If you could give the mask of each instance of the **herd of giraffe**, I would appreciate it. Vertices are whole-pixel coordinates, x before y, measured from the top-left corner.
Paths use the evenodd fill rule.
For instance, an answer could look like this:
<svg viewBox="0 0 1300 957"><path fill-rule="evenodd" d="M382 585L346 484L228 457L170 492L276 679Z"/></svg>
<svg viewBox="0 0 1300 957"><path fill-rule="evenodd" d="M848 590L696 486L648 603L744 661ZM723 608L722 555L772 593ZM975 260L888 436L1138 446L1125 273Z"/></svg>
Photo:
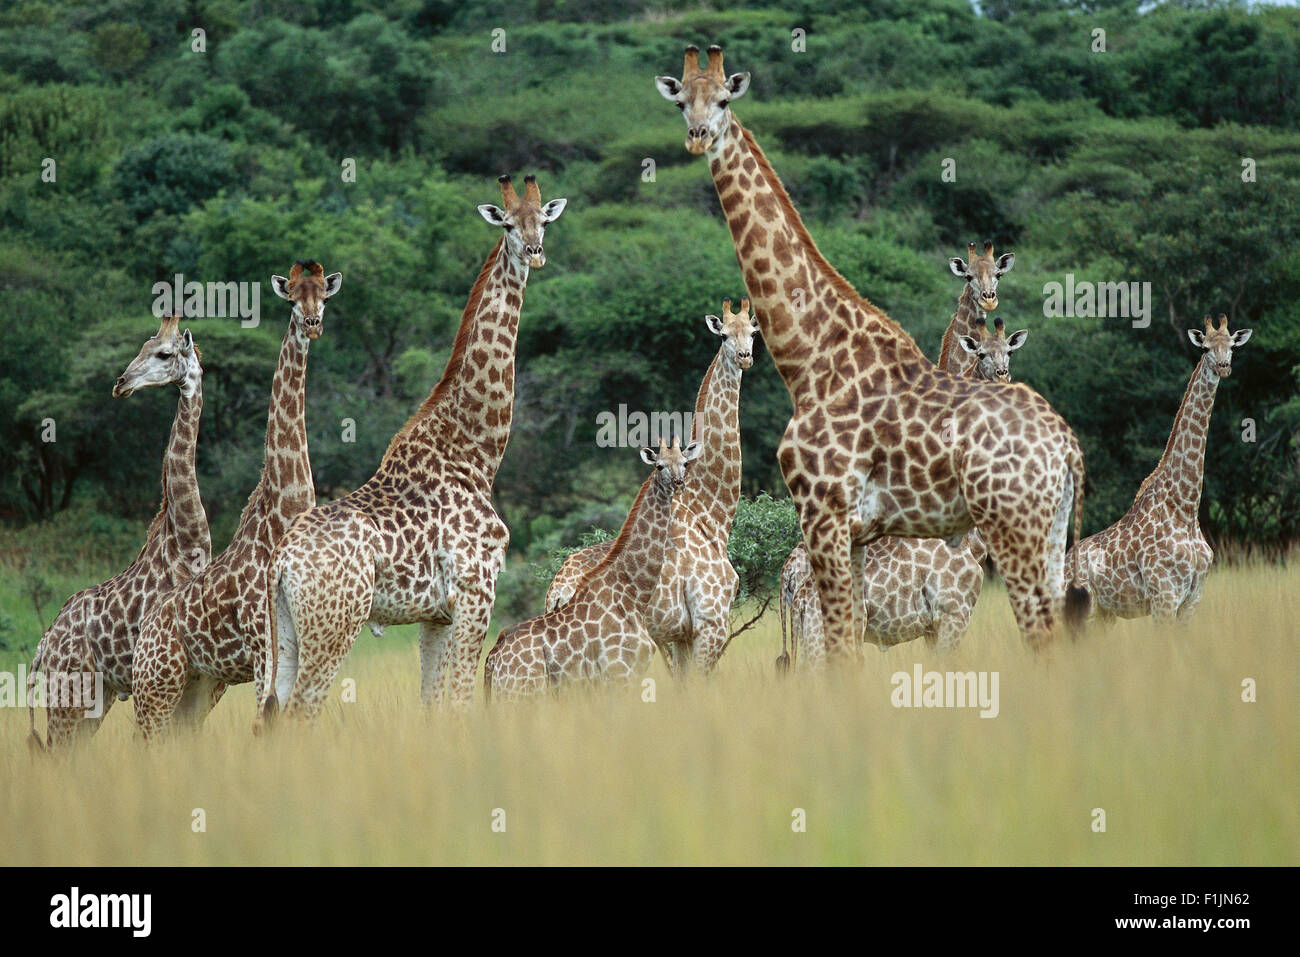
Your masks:
<svg viewBox="0 0 1300 957"><path fill-rule="evenodd" d="M738 579L726 549L740 494L739 392L759 332L789 394L794 412L778 445L778 462L798 513L802 538L781 574L782 665L856 659L865 640L883 647L923 637L943 651L959 644L982 586L985 560L996 562L1022 635L1032 648L1043 649L1060 627L1093 616L1184 618L1194 612L1213 555L1197 523L1207 429L1217 384L1252 330L1228 331L1226 316L1187 335L1205 353L1192 376L1164 453L1123 519L1082 541L1083 456L1072 430L1035 390L1010 380L1010 356L1028 336L995 319L998 280L1015 262L988 244L948 263L964 285L935 366L897 323L859 294L822 256L765 154L729 107L749 89L749 73L725 75L721 48L709 47L705 66L691 45L681 78L655 77L660 94L683 111L687 151L707 158L749 296L706 322L722 343L698 390L692 435L640 450L651 470L615 539L572 554L550 585L543 614L503 630L483 665L486 695L517 698L577 681L635 681L661 653L674 674L709 673L725 650ZM510 535L491 498L511 429L517 332L529 271L544 265L543 236L567 200L543 201L533 175L522 196L501 176L502 207L482 205L478 213L503 231L472 287L445 371L425 402L394 437L371 479L341 499L317 505L305 433L305 385L309 345L322 334L324 307L343 282L314 261L300 261L272 287L293 306L272 384L263 471L228 547L215 559L193 464L203 399L201 356L190 331L168 316L114 384L114 397L174 384L180 395L162 470L162 505L138 557L124 573L70 597L37 646L28 686L33 746L52 751L94 734L113 700L134 697L137 726L147 741L176 725L198 726L232 683L254 683L259 731L280 712L309 722L317 716L360 629L418 622L423 702L461 710L470 706ZM36 732L34 693L41 675L101 679L109 700L93 719L81 704L48 700L45 740Z"/></svg>

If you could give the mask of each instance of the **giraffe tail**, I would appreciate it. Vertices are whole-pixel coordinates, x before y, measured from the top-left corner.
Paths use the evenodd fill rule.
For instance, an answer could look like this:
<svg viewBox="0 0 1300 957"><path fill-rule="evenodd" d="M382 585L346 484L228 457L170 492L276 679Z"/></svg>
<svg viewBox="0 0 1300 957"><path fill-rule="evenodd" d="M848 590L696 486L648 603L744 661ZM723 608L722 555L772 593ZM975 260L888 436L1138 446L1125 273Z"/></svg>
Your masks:
<svg viewBox="0 0 1300 957"><path fill-rule="evenodd" d="M275 687L278 647L278 623L276 619L277 594L280 586L277 558L279 550L278 546L273 552L269 566L262 629L262 647L255 652L262 657L262 685L255 689L257 712L253 727L254 734L261 734L270 729L278 709Z"/></svg>
<svg viewBox="0 0 1300 957"><path fill-rule="evenodd" d="M1081 450L1076 445L1074 459L1071 464L1071 470L1074 480L1074 542L1071 554L1072 558L1065 600L1064 615L1067 628L1073 633L1077 633L1086 621L1092 601L1089 591L1082 586L1079 570L1083 504L1083 488L1085 473Z"/></svg>
<svg viewBox="0 0 1300 957"><path fill-rule="evenodd" d="M35 696L34 692L38 673L42 666L42 660L45 647L44 635L37 647L32 664L27 676L26 687L27 704L29 713L30 729L29 748L34 753L43 753L48 749L37 732L36 727L35 704Z"/></svg>
<svg viewBox="0 0 1300 957"><path fill-rule="evenodd" d="M789 672L792 662L792 657L789 650L794 640L794 620L793 597L786 581L783 567L778 594L778 608L782 640L782 649L781 654L776 660L775 665L778 674L785 674Z"/></svg>

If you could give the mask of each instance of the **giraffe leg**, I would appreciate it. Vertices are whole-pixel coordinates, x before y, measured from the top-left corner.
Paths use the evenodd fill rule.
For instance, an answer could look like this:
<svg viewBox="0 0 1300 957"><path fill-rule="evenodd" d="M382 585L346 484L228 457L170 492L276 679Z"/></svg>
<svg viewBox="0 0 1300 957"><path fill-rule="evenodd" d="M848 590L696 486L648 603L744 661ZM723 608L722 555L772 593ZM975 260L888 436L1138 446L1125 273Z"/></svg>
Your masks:
<svg viewBox="0 0 1300 957"><path fill-rule="evenodd" d="M184 692L188 675L188 664L183 645L175 633L176 617L174 608L170 602L163 602L142 624L133 657L133 695L137 727L147 742L153 740L166 733Z"/></svg>
<svg viewBox="0 0 1300 957"><path fill-rule="evenodd" d="M448 673L453 640L453 627L451 622L420 622L421 701L424 705L440 708L444 705L446 693L445 678Z"/></svg>
<svg viewBox="0 0 1300 957"><path fill-rule="evenodd" d="M285 613L278 613L277 635L276 694L286 717L310 723L317 720L345 658L371 613L375 589L376 570L372 552L362 543L353 542L340 554L333 555L329 567L311 571L290 566L280 580ZM293 681L286 695L282 690Z"/></svg>
<svg viewBox="0 0 1300 957"><path fill-rule="evenodd" d="M826 652L829 659L849 662L859 660L861 595L861 574L855 575L855 556L846 525L834 524L816 515L803 532L819 597Z"/></svg>
<svg viewBox="0 0 1300 957"><path fill-rule="evenodd" d="M982 531L1001 575L1019 628L1027 643L1036 651L1043 651L1050 644L1054 621L1054 601L1046 583L1047 562L1044 542L1034 542L1010 530L995 527Z"/></svg>
<svg viewBox="0 0 1300 957"><path fill-rule="evenodd" d="M692 617L695 622L694 644L692 650L692 665L701 674L708 675L717 664L727 645L730 631L730 613L739 582L739 577L727 562L728 580L723 583L721 594L715 596L702 596Z"/></svg>
<svg viewBox="0 0 1300 957"><path fill-rule="evenodd" d="M472 703L473 693L481 654L491 616L493 602L490 593L478 592L464 592L458 595L454 615L448 697L452 708L458 712L466 712Z"/></svg>

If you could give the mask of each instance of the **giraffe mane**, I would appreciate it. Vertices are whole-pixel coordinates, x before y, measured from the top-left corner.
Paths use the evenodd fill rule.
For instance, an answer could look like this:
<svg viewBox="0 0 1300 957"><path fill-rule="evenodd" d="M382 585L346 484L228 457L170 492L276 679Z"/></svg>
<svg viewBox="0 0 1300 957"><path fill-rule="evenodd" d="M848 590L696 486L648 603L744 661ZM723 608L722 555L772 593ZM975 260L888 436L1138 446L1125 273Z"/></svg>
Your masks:
<svg viewBox="0 0 1300 957"><path fill-rule="evenodd" d="M440 403L450 390L452 381L459 373L464 363L475 315L492 271L500 256L505 240L503 235L485 261L468 298L450 356L442 376L422 405L393 437L385 453L383 461L387 461L394 448L409 436L416 426Z"/></svg>
<svg viewBox="0 0 1300 957"><path fill-rule="evenodd" d="M645 481L641 487L617 535L613 540L601 561L583 576L583 582L596 575L598 571L615 562L626 547L637 521L654 478L653 472Z"/></svg>
<svg viewBox="0 0 1300 957"><path fill-rule="evenodd" d="M807 257L812 265L822 271L823 276L841 296L859 304L890 327L890 331L910 344L916 358L925 358L911 336L899 325L880 309L859 293L853 286L824 256L807 230L798 211L780 179L750 131L736 120L745 141L756 161L760 172L767 181L801 244L805 247Z"/></svg>

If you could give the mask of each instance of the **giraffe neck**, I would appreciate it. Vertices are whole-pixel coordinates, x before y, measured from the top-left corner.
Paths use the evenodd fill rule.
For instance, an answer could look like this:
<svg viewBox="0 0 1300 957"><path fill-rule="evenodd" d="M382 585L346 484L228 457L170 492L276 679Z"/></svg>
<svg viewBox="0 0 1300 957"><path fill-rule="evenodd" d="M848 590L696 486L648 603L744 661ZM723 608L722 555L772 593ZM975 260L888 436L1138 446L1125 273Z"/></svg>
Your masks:
<svg viewBox="0 0 1300 957"><path fill-rule="evenodd" d="M836 377L836 372L815 359L833 345L851 337L862 368L879 362L892 371L900 363L927 362L911 337L876 307L859 295L819 252L781 182L750 133L732 116L728 132L709 158L712 176L730 229L745 283L760 325L765 345L794 400Z"/></svg>
<svg viewBox="0 0 1300 957"><path fill-rule="evenodd" d="M278 541L294 517L314 504L314 490L305 423L305 378L310 341L292 317L282 343L274 376L267 426L262 477L243 512L231 544L261 538L271 542Z"/></svg>
<svg viewBox="0 0 1300 957"><path fill-rule="evenodd" d="M729 354L724 342L702 381L695 405L693 439L701 443L700 455L691 465L691 483L682 493L683 505L697 517L708 522L725 535L729 533L739 500L741 483L741 447L739 427L739 398L742 370Z"/></svg>
<svg viewBox="0 0 1300 957"><path fill-rule="evenodd" d="M666 482L659 481L656 473L645 481L618 535L600 565L589 573L587 581L599 589L601 582L615 587L615 600L625 599L630 610L642 608L650 602L658 582L665 557L673 509L673 492Z"/></svg>
<svg viewBox="0 0 1300 957"><path fill-rule="evenodd" d="M1139 495L1158 476L1163 479L1163 488L1168 501L1182 518L1195 521L1201 497L1207 436L1212 409L1219 382L1210 353L1206 353L1194 370L1177 413L1165 450L1158 465L1139 491Z"/></svg>
<svg viewBox="0 0 1300 957"><path fill-rule="evenodd" d="M434 460L444 462L450 457L475 462L490 483L499 467L510 435L514 396L515 360L518 324L529 271L527 264L510 255L503 238L489 255L470 294L445 372L425 402L391 442L380 471L408 477L412 467Z"/></svg>
<svg viewBox="0 0 1300 957"><path fill-rule="evenodd" d="M957 375L967 375L979 363L961 349L959 341L961 336L975 336L975 320L981 315L968 281L964 286L955 311L944 335L938 363L939 368Z"/></svg>
<svg viewBox="0 0 1300 957"><path fill-rule="evenodd" d="M196 367L180 385L180 395L163 461L161 481L162 499L159 511L151 524L137 563L147 555L150 563L157 562L156 569L159 574L172 577L173 585L200 571L211 555L211 541L206 515L199 492L195 463L195 451L202 410L201 370ZM179 566L184 566L184 575L175 576Z"/></svg>

